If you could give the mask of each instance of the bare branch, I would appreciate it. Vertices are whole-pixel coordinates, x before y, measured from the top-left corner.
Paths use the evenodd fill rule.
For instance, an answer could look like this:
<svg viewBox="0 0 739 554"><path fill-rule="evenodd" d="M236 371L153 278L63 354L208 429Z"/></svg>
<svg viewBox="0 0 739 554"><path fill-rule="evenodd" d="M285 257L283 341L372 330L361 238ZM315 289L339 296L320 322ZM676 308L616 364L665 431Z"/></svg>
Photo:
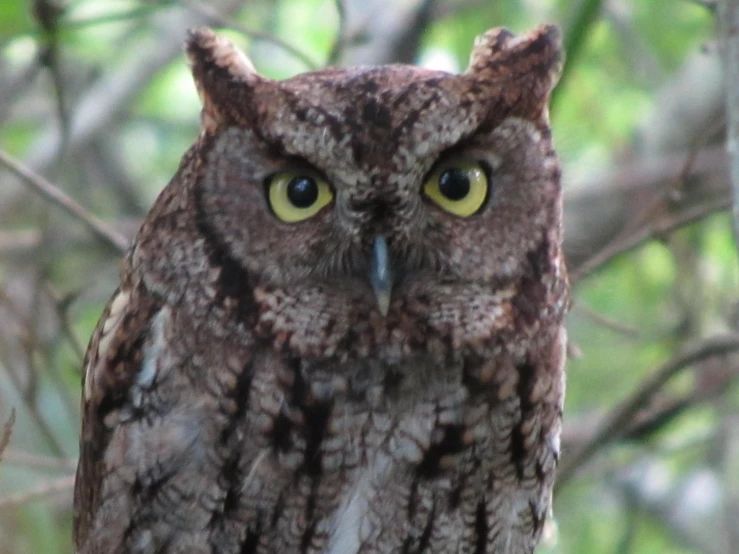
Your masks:
<svg viewBox="0 0 739 554"><path fill-rule="evenodd" d="M307 67L307 69L314 70L321 66L309 56L288 42L270 33L242 25L232 21L220 14L208 5L202 4L195 2L187 2L186 4L195 12L208 19L207 25L216 25L238 31L249 37L273 43L294 57Z"/></svg>
<svg viewBox="0 0 739 554"><path fill-rule="evenodd" d="M102 242L120 252L125 252L128 246L128 241L122 235L111 229L100 220L87 212L84 208L51 183L22 164L0 149L0 163L31 187L43 197L80 221L98 237Z"/></svg>
<svg viewBox="0 0 739 554"><path fill-rule="evenodd" d="M54 494L61 492L71 491L74 485L75 476L71 475L47 481L32 490L16 494L12 494L0 499L0 509L23 504L32 501L46 498Z"/></svg>
<svg viewBox="0 0 739 554"><path fill-rule="evenodd" d="M182 53L182 45L187 28L204 25L207 21L202 14L194 13L192 9L172 8L153 14L147 28L148 32L141 38L136 37L136 44L121 50L122 61L114 67L104 70L99 79L86 91L72 108L67 153L70 154L91 141L98 133L105 129L128 107L130 103L161 69ZM26 164L38 171L43 172L55 161L59 148L59 135L53 128L40 135L29 149L30 154L25 160ZM213 3L222 15L230 14L242 6L244 0L223 0ZM142 57L141 52L148 53Z"/></svg>
<svg viewBox="0 0 739 554"><path fill-rule="evenodd" d="M4 451L9 443L12 434L12 430L15 420L15 409L13 408L9 417L7 421L4 425L2 433L0 435L0 461L2 461Z"/></svg>
<svg viewBox="0 0 739 554"><path fill-rule="evenodd" d="M0 231L0 256L17 252L22 253L36 247L39 243L41 238L39 232L35 230L24 230L20 231Z"/></svg>
<svg viewBox="0 0 739 554"><path fill-rule="evenodd" d="M4 454L3 461L8 464L15 464L30 468L54 471L62 471L66 473L73 472L77 465L77 460L70 458L59 458L47 456L41 456L13 450L7 450Z"/></svg>
<svg viewBox="0 0 739 554"><path fill-rule="evenodd" d="M696 345L686 347L670 360L649 375L634 393L627 397L615 407L600 425L598 429L585 445L565 458L558 473L558 487L562 486L574 475L575 471L606 445L618 439L629 428L634 417L668 381L682 370L702 360L715 356L727 354L739 350L739 335L731 335L716 336Z"/></svg>
<svg viewBox="0 0 739 554"><path fill-rule="evenodd" d="M725 77L727 132L726 138L731 180L731 185L733 200L733 221L734 239L739 248L739 0L725 0L720 8L719 27L719 33L723 48Z"/></svg>
<svg viewBox="0 0 739 554"><path fill-rule="evenodd" d="M57 293L49 282L45 282L45 286L46 292L53 302L53 307L59 321L59 325L62 336L66 339L78 359L78 364L81 368L84 359L85 349L76 336L74 332L72 322L69 313L69 309L72 304L78 297L78 292L68 294L62 297Z"/></svg>
<svg viewBox="0 0 739 554"><path fill-rule="evenodd" d="M619 334L632 339L638 339L642 336L639 329L606 316L594 310L587 306L582 302L575 300L572 306L572 310L577 311L585 317L606 328L610 329Z"/></svg>
<svg viewBox="0 0 739 554"><path fill-rule="evenodd" d="M336 0L334 1L339 21L339 23L335 39L326 61L326 65L335 65L342 55L346 39L346 11L344 3L344 0Z"/></svg>
<svg viewBox="0 0 739 554"><path fill-rule="evenodd" d="M416 56L421 38L431 19L434 2L430 0L410 0L402 2L386 2L375 0L344 0L344 17L343 46L339 62L343 65L373 65L392 62L405 63L412 63Z"/></svg>
<svg viewBox="0 0 739 554"><path fill-rule="evenodd" d="M617 256L630 251L653 239L657 239L717 212L731 208L731 198L719 198L701 205L691 207L683 212L654 223L650 223L633 233L614 241L577 267L570 274L572 283L579 281Z"/></svg>
<svg viewBox="0 0 739 554"><path fill-rule="evenodd" d="M566 82L571 67L575 67L575 62L583 48L590 31L595 25L599 16L603 2L602 0L585 0L580 3L575 11L575 15L565 34L565 51L567 52L568 62L564 65L560 79L560 85ZM554 90L552 101L553 109L557 109L556 108L560 92L565 89L562 85Z"/></svg>
<svg viewBox="0 0 739 554"><path fill-rule="evenodd" d="M718 5L718 0L689 0L692 2L706 8L713 13L717 9Z"/></svg>

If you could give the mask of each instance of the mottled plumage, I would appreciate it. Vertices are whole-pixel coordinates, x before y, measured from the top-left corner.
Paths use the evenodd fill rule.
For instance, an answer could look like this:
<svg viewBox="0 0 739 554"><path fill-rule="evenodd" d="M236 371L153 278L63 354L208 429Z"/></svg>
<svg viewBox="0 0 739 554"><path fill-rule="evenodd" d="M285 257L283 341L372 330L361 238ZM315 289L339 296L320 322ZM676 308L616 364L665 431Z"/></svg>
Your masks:
<svg viewBox="0 0 739 554"><path fill-rule="evenodd" d="M121 281L90 342L85 367L81 453L75 492L75 541L78 554L153 553L532 553L547 515L558 456L564 388L565 333L561 323L569 301L562 252L560 169L552 146L547 104L561 61L558 30L544 26L522 36L494 29L477 40L467 73L454 75L402 65L316 71L278 82L263 78L231 44L206 30L192 31L186 47L203 105L203 131L156 202L122 263Z"/></svg>

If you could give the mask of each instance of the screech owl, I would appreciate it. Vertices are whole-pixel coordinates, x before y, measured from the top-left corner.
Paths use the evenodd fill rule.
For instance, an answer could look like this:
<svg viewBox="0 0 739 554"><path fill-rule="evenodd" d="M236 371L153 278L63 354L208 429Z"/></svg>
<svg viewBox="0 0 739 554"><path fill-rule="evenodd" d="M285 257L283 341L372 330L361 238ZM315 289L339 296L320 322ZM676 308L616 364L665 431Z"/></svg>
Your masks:
<svg viewBox="0 0 739 554"><path fill-rule="evenodd" d="M548 121L548 103L561 63L560 35L554 26L543 26L519 37L500 29L487 32L475 44L467 72L455 75L403 65L320 70L277 82L259 75L243 54L208 30L191 31L186 48L203 105L201 134L154 205L122 263L120 283L91 339L85 363L81 449L75 492L75 542L78 554L153 553L532 553L548 512L558 455L564 388L565 330L568 289L562 250L560 171Z"/></svg>

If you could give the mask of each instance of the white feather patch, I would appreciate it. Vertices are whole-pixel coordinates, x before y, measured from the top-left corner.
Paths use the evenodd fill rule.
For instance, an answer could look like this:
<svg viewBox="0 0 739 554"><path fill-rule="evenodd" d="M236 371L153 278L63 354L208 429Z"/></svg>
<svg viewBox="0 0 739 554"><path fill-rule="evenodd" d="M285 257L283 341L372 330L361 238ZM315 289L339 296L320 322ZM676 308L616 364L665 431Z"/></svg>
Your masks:
<svg viewBox="0 0 739 554"><path fill-rule="evenodd" d="M136 376L134 384L131 389L131 399L134 406L141 406L143 390L151 388L155 380L157 372L158 361L166 345L165 332L164 328L170 317L170 312L169 308L165 306L156 314L151 323L149 339L144 349L144 355L141 367Z"/></svg>
<svg viewBox="0 0 739 554"><path fill-rule="evenodd" d="M383 479L390 471L392 467L392 460L387 454L380 452L375 457L370 466L363 472L339 509L332 525L332 533L327 554L356 554L363 543L370 539L373 531L371 522L367 516L368 505L379 488L377 482Z"/></svg>
<svg viewBox="0 0 739 554"><path fill-rule="evenodd" d="M101 359L105 359L110 344L117 331L130 299L130 291L121 290L111 301L108 315L102 323L100 334L96 348L95 355L89 356L88 364L85 369L84 390L84 396L85 400L89 400L92 396L96 370Z"/></svg>

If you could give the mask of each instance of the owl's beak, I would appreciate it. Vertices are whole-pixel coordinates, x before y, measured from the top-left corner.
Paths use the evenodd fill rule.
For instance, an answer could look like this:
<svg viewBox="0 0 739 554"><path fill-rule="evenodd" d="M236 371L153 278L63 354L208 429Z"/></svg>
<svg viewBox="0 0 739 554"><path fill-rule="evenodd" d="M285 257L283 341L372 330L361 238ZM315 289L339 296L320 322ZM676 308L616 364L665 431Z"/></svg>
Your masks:
<svg viewBox="0 0 739 554"><path fill-rule="evenodd" d="M386 239L381 236L377 236L374 241L370 265L369 279L376 297L380 311L386 317L390 303L394 277Z"/></svg>

